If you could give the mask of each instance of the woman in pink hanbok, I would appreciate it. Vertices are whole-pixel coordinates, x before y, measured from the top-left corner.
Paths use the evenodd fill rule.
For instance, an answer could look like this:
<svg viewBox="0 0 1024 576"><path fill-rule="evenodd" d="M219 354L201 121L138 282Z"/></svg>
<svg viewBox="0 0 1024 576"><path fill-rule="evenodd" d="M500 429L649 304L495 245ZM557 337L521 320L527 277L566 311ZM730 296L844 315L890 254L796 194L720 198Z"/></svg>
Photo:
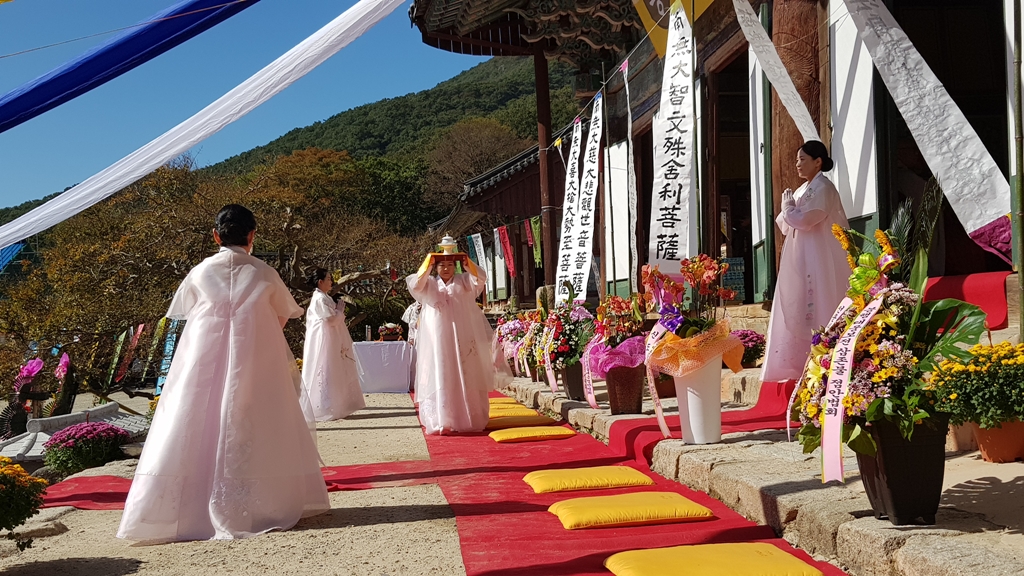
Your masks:
<svg viewBox="0 0 1024 576"><path fill-rule="evenodd" d="M794 192L788 188L782 195L782 211L775 220L785 237L768 331L767 349L761 375L762 381L781 382L800 378L810 349L812 331L828 322L847 291L850 270L846 258L846 253L832 235L830 227L834 224L847 228L848 222L838 193L834 185L822 172L832 170L833 163L824 144L817 141L807 141L797 152L797 173L807 181Z"/></svg>
<svg viewBox="0 0 1024 576"><path fill-rule="evenodd" d="M292 528L301 518L327 511L330 506L315 444L300 404L297 370L282 329L287 320L303 315L276 270L250 255L256 224L251 211L239 205L226 205L217 216L214 236L221 250L195 267L178 288L166 316L187 320L131 486L117 537L152 543L175 541L244 538L272 530Z"/></svg>
<svg viewBox="0 0 1024 576"><path fill-rule="evenodd" d="M456 244L451 237L447 236L441 242L442 253L429 253L419 271L406 279L410 294L423 305L419 316L416 343L417 356L415 391L421 422L427 434L483 431L489 420L488 392L511 382L509 367L492 348L493 332L475 299L486 288L486 275L463 253L455 253ZM456 262L463 264L464 273L456 274Z"/></svg>
<svg viewBox="0 0 1024 576"><path fill-rule="evenodd" d="M342 419L365 407L353 350L353 342L345 321L343 299L336 304L328 294L334 281L325 269L316 269L307 282L315 287L306 315L306 331L303 356L302 381L316 420L323 421Z"/></svg>

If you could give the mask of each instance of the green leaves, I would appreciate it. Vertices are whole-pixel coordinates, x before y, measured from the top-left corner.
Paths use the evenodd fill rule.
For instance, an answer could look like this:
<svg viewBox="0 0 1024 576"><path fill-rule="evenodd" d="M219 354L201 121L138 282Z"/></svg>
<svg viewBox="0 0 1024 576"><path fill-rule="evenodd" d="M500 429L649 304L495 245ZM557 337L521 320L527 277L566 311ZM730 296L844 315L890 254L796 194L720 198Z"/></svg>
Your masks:
<svg viewBox="0 0 1024 576"><path fill-rule="evenodd" d="M966 348L979 342L981 336L985 329L986 314L977 306L953 299L945 299L937 301L927 302L920 305L920 314L912 342L923 344L925 352L920 359L919 367L922 372L928 372L934 369L936 358L965 360L971 358Z"/></svg>

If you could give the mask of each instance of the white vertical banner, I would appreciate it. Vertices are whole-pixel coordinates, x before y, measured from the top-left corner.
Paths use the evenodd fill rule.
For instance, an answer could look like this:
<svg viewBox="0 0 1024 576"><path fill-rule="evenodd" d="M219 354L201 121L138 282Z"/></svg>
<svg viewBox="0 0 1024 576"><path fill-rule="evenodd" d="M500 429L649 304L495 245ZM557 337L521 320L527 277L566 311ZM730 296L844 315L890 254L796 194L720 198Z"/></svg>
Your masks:
<svg viewBox="0 0 1024 576"><path fill-rule="evenodd" d="M764 115L765 98L769 97L769 91L764 89L763 71L751 49L748 58L749 119L750 165L751 241L755 245L764 240L766 230L771 230L769 220L765 212L766 190L766 178L771 168L766 165L764 152L766 148L770 149L771 143L765 140L765 123L771 120Z"/></svg>
<svg viewBox="0 0 1024 576"><path fill-rule="evenodd" d="M471 236L471 240L473 243L479 265L484 266L486 254L484 244L482 239L482 235L478 233ZM488 277L493 276L492 272L488 271Z"/></svg>
<svg viewBox="0 0 1024 576"><path fill-rule="evenodd" d="M572 284L578 300L584 300L587 295L587 288L592 271L594 231L594 218L597 200L597 193L600 174L600 149L603 127L603 95L600 91L594 98L590 125L588 130L586 150L577 204L578 208L570 234L573 240L569 260L570 265L568 279ZM568 301L569 292L563 283L556 287L556 302Z"/></svg>
<svg viewBox="0 0 1024 576"><path fill-rule="evenodd" d="M694 177L694 107L693 46L692 29L684 11L677 8L670 16L668 41L659 111L653 122L654 158L654 176L652 192L648 263L661 266L665 273L678 273L679 260L696 254L698 249L697 232L698 219Z"/></svg>
<svg viewBox="0 0 1024 576"><path fill-rule="evenodd" d="M629 231L629 249L630 255L629 266L630 272L629 276L631 293L638 293L638 283L636 269L639 259L637 243L637 223L639 219L638 208L638 197L635 170L632 119L632 111L628 77L628 57L619 69L622 71L626 100L627 137L627 176Z"/></svg>
<svg viewBox="0 0 1024 576"><path fill-rule="evenodd" d="M758 17L747 0L733 0L734 9L739 23L748 41L751 50L755 55L765 74L779 96L780 100L795 123L805 141L821 139L806 105L797 90L788 71L783 64L772 42Z"/></svg>
<svg viewBox="0 0 1024 576"><path fill-rule="evenodd" d="M905 121L929 168L938 181L950 205L968 233L982 247L1010 261L1010 186L974 129L891 14L880 0L846 0L846 5L877 70Z"/></svg>
<svg viewBox="0 0 1024 576"><path fill-rule="evenodd" d="M503 246L500 240L500 237L498 229L493 229L494 248L496 257L503 259L504 257L503 250Z"/></svg>
<svg viewBox="0 0 1024 576"><path fill-rule="evenodd" d="M556 271L556 290L560 294L562 284L570 279L575 241L573 234L579 208L579 163L582 134L582 122L578 116L574 123L569 163L566 169L566 176L561 229L558 252L558 267Z"/></svg>

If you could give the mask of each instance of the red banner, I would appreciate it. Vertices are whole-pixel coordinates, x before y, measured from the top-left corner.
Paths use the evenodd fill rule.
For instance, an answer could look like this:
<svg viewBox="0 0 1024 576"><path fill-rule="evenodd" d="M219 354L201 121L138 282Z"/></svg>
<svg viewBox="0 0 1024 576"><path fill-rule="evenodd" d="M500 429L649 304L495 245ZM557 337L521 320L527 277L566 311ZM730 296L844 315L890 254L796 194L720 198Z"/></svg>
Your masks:
<svg viewBox="0 0 1024 576"><path fill-rule="evenodd" d="M507 228L506 226L501 226L498 230L506 265L510 275L513 279L517 276L514 260L514 253L511 246Z"/></svg>

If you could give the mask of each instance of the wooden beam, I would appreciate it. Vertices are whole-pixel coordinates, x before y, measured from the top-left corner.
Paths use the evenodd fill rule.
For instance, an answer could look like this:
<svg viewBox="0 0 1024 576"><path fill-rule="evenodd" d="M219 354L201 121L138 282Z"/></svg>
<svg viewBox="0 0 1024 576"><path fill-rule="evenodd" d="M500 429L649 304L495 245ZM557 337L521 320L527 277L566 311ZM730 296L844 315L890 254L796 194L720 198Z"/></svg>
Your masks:
<svg viewBox="0 0 1024 576"><path fill-rule="evenodd" d="M820 122L821 85L819 76L818 51L819 34L818 33L818 0L776 0L773 4L773 41L783 64L789 72L797 89L808 108L811 116L816 122ZM802 182L797 174L795 166L797 149L804 143L802 136L773 88L772 93L772 177L775 214L780 214L782 193L788 188L795 190ZM776 263L780 261L784 238L778 227L774 227L775 233Z"/></svg>
<svg viewBox="0 0 1024 576"><path fill-rule="evenodd" d="M550 94L548 71L548 63L542 46L538 44L535 48L534 56L535 72L535 84L537 99L538 138L542 231L543 265L546 285L554 285L556 277L555 270L557 255L555 250L557 241L555 231L558 224L553 213L556 207L552 205L551 180L548 146L550 146L551 125Z"/></svg>

